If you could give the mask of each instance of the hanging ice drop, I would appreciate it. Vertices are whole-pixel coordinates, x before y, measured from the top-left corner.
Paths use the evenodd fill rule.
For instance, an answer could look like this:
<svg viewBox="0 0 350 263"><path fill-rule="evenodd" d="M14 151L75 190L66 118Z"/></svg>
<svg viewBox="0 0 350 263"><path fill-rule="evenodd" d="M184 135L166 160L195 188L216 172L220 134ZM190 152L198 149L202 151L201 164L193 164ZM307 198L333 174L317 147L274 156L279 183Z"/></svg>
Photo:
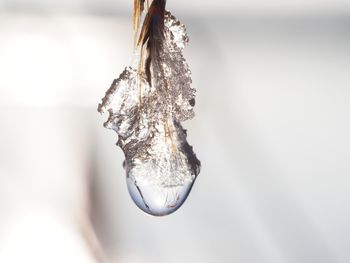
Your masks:
<svg viewBox="0 0 350 263"><path fill-rule="evenodd" d="M150 6L144 20L142 28L139 33L136 53L138 58L134 66L126 68L118 79L114 81L98 109L101 113L109 111L109 120L104 124L106 128L113 129L119 136L118 144L122 149L125 155L125 161L124 165L129 193L137 206L148 214L159 216L170 214L178 209L185 201L200 170L200 163L186 139L187 135L180 122L190 119L194 116L193 108L195 103L195 91L191 86L191 74L188 66L181 52L188 42L188 39L185 28L175 17L165 10L165 0L154 0ZM144 5L144 1L135 0L135 24L139 23Z"/></svg>

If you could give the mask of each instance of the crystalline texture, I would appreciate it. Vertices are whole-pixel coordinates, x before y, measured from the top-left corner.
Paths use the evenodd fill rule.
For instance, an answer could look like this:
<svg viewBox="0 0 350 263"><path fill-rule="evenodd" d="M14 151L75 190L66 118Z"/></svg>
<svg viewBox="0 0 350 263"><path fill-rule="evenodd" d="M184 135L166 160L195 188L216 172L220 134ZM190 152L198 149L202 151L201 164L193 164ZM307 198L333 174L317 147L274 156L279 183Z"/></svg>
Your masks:
<svg viewBox="0 0 350 263"><path fill-rule="evenodd" d="M137 67L127 67L118 79L114 81L103 100L98 109L102 113L109 111L109 117L105 127L116 131L119 136L118 144L122 149L125 155L125 166L127 177L127 183L130 194L137 206L147 213L160 216L170 214L179 208L186 199L200 170L200 163L186 139L187 135L180 123L194 117L195 91L191 86L191 72L182 54L184 48L188 42L187 34L184 26L173 16L166 11L164 25L164 42L161 49L157 51L158 60L152 62L152 81L150 85L144 71L140 72Z"/></svg>

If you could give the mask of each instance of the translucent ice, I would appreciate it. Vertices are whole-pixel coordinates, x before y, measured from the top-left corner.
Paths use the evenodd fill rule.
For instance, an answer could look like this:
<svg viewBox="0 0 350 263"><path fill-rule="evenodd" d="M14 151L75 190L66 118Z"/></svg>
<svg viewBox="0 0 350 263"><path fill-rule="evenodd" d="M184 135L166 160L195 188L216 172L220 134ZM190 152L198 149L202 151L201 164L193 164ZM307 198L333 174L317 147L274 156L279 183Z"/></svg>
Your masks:
<svg viewBox="0 0 350 263"><path fill-rule="evenodd" d="M188 41L185 27L173 16L166 11L164 21L164 41L152 61L152 79L151 84L147 79L145 71L136 67L141 61L136 61L135 66L126 68L119 78L115 80L98 108L99 112L109 112L109 117L105 127L116 131L119 137L118 144L122 149L125 155L125 166L128 190L133 200L139 208L147 213L158 216L170 214L179 208L186 199L200 170L200 163L186 139L187 135L180 122L190 119L194 116L193 108L195 104L195 91L191 86L191 74L188 65L183 57L182 52Z"/></svg>

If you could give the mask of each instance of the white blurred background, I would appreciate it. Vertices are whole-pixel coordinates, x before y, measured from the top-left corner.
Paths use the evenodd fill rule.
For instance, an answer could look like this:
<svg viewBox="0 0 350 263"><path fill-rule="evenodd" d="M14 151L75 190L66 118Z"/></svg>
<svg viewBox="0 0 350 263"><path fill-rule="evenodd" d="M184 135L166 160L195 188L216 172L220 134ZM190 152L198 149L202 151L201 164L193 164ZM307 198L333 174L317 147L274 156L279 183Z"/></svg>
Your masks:
<svg viewBox="0 0 350 263"><path fill-rule="evenodd" d="M145 215L134 205L128 195L122 166L123 154L116 145L117 135L101 127L106 117L96 113L97 105L114 78L132 61L132 0L77 0L73 1L33 0L0 0L0 259L0 263L25 262L83 262L170 263L174 262L301 263L350 263L350 122L350 2L346 0L286 1L232 1L168 0L168 8L187 26L191 41L185 52L192 69L194 86L198 89L196 118L184 124L189 131L189 139L202 163L202 171L187 202L173 215L163 218L156 218Z"/></svg>

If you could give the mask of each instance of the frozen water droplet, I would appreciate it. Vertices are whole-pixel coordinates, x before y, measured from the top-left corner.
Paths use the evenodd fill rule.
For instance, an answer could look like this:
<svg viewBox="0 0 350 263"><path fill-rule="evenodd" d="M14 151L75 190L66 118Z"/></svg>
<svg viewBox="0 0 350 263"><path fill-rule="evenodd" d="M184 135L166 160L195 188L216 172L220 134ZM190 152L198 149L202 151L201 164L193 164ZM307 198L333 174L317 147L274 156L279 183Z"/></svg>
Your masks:
<svg viewBox="0 0 350 263"><path fill-rule="evenodd" d="M172 213L178 209L184 203L192 188L193 182L189 181L182 185L169 187L167 186L156 184L155 182L147 180L142 180L137 182L133 179L127 178L127 184L129 192L133 200L138 207L145 212L152 215L157 216L164 216Z"/></svg>
<svg viewBox="0 0 350 263"><path fill-rule="evenodd" d="M152 215L161 216L169 214L177 210L185 201L200 170L200 163L187 141L187 135L180 122L190 119L194 116L193 108L195 104L195 91L191 86L191 73L187 63L183 57L182 52L188 41L185 27L173 16L168 11L165 16L165 23L164 33L165 39L160 48L153 53L155 57L152 61L152 80L150 84L145 73L134 66L126 68L119 78L113 82L99 106L99 112L109 112L109 118L104 127L114 130L119 136L118 144L122 149L125 155L125 161L123 165L126 171L127 186L132 199L139 208ZM138 61L134 65L139 65Z"/></svg>
<svg viewBox="0 0 350 263"><path fill-rule="evenodd" d="M144 144L140 144L134 153L133 151L131 156L127 156L126 160L127 183L129 192L133 200L138 207L147 213L157 216L167 215L177 210L185 201L199 172L200 164L198 160L186 140L186 133L178 123L171 123L171 119L167 119L168 126L158 126L157 130L151 138Z"/></svg>

